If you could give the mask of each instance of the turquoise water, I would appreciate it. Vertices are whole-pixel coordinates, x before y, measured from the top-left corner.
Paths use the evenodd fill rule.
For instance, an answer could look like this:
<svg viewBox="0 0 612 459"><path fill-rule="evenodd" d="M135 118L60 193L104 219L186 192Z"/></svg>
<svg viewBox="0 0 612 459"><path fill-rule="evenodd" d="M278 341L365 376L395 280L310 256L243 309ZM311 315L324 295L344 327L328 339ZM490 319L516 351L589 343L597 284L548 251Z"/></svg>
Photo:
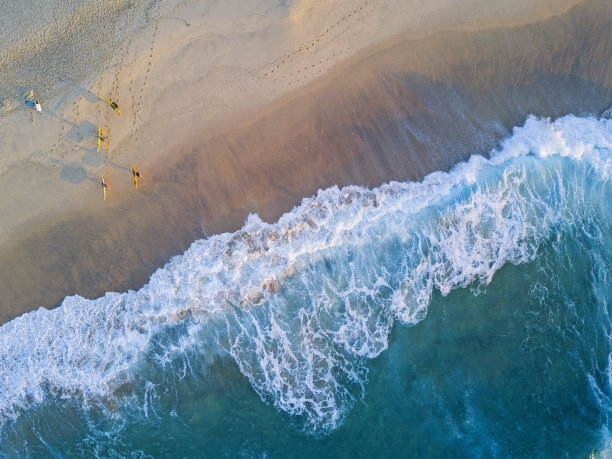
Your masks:
<svg viewBox="0 0 612 459"><path fill-rule="evenodd" d="M201 240L152 276L149 283L137 292L109 293L95 301L71 296L56 310L37 309L0 327L0 455L10 457L205 457L401 457L577 457L610 455L611 374L610 271L612 264L612 183L612 121L567 117L553 122L531 118L488 159L475 156L449 173L434 173L420 183L392 183L373 190L357 187L323 190L270 226L251 215L242 230Z"/></svg>

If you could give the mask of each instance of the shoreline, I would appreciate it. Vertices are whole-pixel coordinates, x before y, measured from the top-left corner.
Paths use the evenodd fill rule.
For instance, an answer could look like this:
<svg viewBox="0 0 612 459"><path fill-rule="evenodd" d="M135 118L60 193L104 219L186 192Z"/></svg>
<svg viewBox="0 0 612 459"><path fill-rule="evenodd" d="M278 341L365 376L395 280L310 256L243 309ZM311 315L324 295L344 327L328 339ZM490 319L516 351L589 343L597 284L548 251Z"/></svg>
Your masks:
<svg viewBox="0 0 612 459"><path fill-rule="evenodd" d="M201 123L184 121L188 114L170 119L168 112L132 116L135 132L111 119L111 130L121 139L106 158L99 158L75 140L72 153L89 159L92 169L109 170L113 185L106 207L90 208L103 200L73 191L75 184L66 179L52 192L75 196L76 209L59 206L43 214L24 195L15 196L15 185L24 175L19 162L3 172L0 196L9 197L12 208L4 209L1 217L12 222L11 215L35 215L3 229L0 245L0 324L41 305L54 307L66 296L76 293L89 298L111 291L139 288L157 268L185 250L195 238L240 228L247 214L256 211L265 222L274 220L320 188L349 185L377 186L392 180L418 180L434 170L446 170L473 154L486 154L529 114L556 117L572 112L578 114L599 113L612 104L612 70L607 67L612 44L605 32L612 8L602 1L587 1L561 15L526 25L465 31L443 31L421 38L395 37L359 52L306 85L262 106L256 104L238 118L231 118L231 105L221 125L208 113L209 128L204 132L193 132ZM25 180L39 186L32 194L47 195L53 166L38 164ZM135 149L137 158L150 159L137 193L132 193L128 153ZM74 167L73 176L64 172L72 162L69 157L61 169L68 180L76 174L89 189L99 185L91 172ZM100 113L100 102L86 92L77 97L82 105L91 104ZM51 103L48 109L64 119L64 109ZM163 104L168 95L161 93L150 105ZM94 123L71 132L75 139ZM155 135L155 127L163 125L164 131ZM160 144L164 140L159 151L146 155ZM39 123L58 121L47 117ZM75 118L77 127L86 121ZM581 47L585 52L566 50Z"/></svg>

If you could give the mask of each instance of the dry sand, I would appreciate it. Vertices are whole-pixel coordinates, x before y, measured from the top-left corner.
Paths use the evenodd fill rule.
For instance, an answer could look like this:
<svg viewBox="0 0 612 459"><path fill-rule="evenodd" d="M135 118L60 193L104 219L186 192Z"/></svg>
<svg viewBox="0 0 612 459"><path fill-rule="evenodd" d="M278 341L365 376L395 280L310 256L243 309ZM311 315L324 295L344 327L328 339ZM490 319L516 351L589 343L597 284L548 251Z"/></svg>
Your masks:
<svg viewBox="0 0 612 459"><path fill-rule="evenodd" d="M290 7L280 3L264 8L257 1L237 9L237 2L189 2L154 14L149 27L122 48L105 72L45 102L41 116L23 110L0 119L0 323L41 305L51 308L71 293L93 298L107 291L140 287L155 269L186 248L195 238L239 228L250 211L272 221L321 187L352 184L375 186L390 180L416 180L437 169L445 169L475 153L485 154L531 113L543 116L598 113L612 104L612 37L609 31L612 9L607 1L542 1L511 7L500 1L427 2L342 0L296 2ZM102 125L110 140L96 153L95 126ZM131 179L132 160L144 174L137 191ZM103 201L99 175L103 173L112 186L107 201ZM110 97L118 102L124 117L120 118L99 97Z"/></svg>

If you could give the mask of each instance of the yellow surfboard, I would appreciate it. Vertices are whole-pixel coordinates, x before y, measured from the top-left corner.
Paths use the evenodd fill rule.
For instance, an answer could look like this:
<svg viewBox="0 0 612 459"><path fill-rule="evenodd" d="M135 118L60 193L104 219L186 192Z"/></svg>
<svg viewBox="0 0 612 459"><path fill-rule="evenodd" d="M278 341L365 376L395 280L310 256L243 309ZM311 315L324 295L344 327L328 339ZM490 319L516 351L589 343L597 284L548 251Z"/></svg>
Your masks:
<svg viewBox="0 0 612 459"><path fill-rule="evenodd" d="M138 185L137 180L138 178L136 174L136 171L134 163L133 164L133 175L135 188L137 188Z"/></svg>
<svg viewBox="0 0 612 459"><path fill-rule="evenodd" d="M99 154L100 149L101 137L101 128L102 127L98 126L98 130L97 145L97 151Z"/></svg>
<svg viewBox="0 0 612 459"><path fill-rule="evenodd" d="M105 100L109 105L110 106L122 117L122 115L119 109L113 105L113 104L110 100L106 98Z"/></svg>
<svg viewBox="0 0 612 459"><path fill-rule="evenodd" d="M103 194L104 200L106 199L106 195L107 195L106 191L106 187L103 174L101 174L102 180Z"/></svg>

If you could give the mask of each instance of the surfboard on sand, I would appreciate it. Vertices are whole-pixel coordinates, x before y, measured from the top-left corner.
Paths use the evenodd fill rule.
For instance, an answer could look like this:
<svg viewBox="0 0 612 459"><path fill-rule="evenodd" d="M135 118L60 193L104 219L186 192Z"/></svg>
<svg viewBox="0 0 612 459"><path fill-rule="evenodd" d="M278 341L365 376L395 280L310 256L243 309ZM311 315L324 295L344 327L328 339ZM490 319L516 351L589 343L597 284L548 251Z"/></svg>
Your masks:
<svg viewBox="0 0 612 459"><path fill-rule="evenodd" d="M137 188L138 185L137 180L138 178L136 174L136 171L134 163L133 164L133 175L135 188Z"/></svg>
<svg viewBox="0 0 612 459"><path fill-rule="evenodd" d="M106 194L107 196L106 190L106 186L103 174L101 174L102 179L103 195L104 201L106 198Z"/></svg>
<svg viewBox="0 0 612 459"><path fill-rule="evenodd" d="M102 127L98 126L97 147L97 150L98 154L100 150L101 136L101 128Z"/></svg>
<svg viewBox="0 0 612 459"><path fill-rule="evenodd" d="M115 103L115 105L107 98L105 98L105 100L109 105L112 108L122 117L122 115L120 111L116 105Z"/></svg>
<svg viewBox="0 0 612 459"><path fill-rule="evenodd" d="M35 107L36 103L34 102L36 101L26 100L25 99L24 104L31 107Z"/></svg>

